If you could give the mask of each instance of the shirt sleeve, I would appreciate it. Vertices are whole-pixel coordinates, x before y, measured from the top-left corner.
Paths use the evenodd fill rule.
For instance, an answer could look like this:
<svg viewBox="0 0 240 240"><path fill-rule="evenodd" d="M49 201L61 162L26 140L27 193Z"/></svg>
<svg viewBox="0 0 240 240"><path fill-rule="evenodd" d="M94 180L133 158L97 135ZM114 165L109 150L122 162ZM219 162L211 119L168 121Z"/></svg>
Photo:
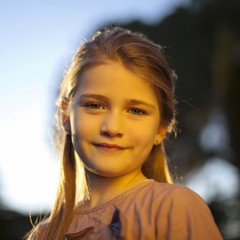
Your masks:
<svg viewBox="0 0 240 240"><path fill-rule="evenodd" d="M212 215L208 207L204 201L194 192L187 188L182 186L174 187L159 203L157 200L153 203L156 213L157 239L180 240L221 240L223 239L215 223Z"/></svg>

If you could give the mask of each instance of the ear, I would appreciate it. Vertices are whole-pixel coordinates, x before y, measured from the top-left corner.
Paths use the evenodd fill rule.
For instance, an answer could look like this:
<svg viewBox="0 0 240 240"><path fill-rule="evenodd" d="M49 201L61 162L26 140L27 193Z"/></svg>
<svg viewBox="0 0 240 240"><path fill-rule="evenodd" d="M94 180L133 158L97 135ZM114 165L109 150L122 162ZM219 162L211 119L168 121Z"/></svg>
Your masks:
<svg viewBox="0 0 240 240"><path fill-rule="evenodd" d="M62 116L62 123L65 130L66 134L70 135L71 133L71 128L69 116L68 116L63 113Z"/></svg>
<svg viewBox="0 0 240 240"><path fill-rule="evenodd" d="M66 134L71 134L71 128L69 114L66 112L68 112L67 110L69 102L70 101L66 98L63 98L62 102L61 103L61 108L62 112L61 110L62 116L62 123L64 128L66 132Z"/></svg>
<svg viewBox="0 0 240 240"><path fill-rule="evenodd" d="M157 145L161 144L161 143L165 137L166 135L167 130L166 127L159 127L158 131L155 138L154 145Z"/></svg>

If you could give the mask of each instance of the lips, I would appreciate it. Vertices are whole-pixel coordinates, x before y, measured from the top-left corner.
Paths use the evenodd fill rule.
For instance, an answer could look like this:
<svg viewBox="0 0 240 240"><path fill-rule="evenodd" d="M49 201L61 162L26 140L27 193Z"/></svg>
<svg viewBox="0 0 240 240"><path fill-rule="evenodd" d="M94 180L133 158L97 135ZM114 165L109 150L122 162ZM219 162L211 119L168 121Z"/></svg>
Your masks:
<svg viewBox="0 0 240 240"><path fill-rule="evenodd" d="M122 150L127 148L114 144L104 143L94 143L94 146L105 149L109 149L109 150L113 149L114 151L114 149L118 150Z"/></svg>

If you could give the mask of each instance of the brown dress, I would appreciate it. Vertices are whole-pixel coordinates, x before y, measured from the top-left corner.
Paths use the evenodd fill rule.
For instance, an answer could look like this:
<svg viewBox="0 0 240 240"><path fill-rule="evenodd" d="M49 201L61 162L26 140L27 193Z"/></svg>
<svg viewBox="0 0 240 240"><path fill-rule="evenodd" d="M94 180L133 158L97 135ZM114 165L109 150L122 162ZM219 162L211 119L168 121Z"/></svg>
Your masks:
<svg viewBox="0 0 240 240"><path fill-rule="evenodd" d="M210 211L205 202L195 193L189 189L183 186L171 184L154 182L154 180L148 180L144 182L103 204L91 209L83 210L76 208L73 219L66 234L66 240L73 240L81 239L92 240L100 240L125 239L134 240L218 240L222 239L221 235L214 221Z"/></svg>

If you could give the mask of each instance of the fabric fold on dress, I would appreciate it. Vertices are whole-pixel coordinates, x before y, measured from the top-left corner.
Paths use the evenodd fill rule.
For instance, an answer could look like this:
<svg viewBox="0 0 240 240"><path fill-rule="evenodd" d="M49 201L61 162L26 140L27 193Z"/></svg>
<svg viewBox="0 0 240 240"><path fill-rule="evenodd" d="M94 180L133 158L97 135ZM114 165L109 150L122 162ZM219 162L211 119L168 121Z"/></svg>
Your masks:
<svg viewBox="0 0 240 240"><path fill-rule="evenodd" d="M121 228L120 214L118 209L117 208L113 214L112 219L110 224L105 226L105 227L110 229L110 236L112 240L118 240L120 236ZM67 233L65 236L65 240L80 240L85 238L90 234L94 234L94 226L90 226L78 232L71 233Z"/></svg>
<svg viewBox="0 0 240 240"><path fill-rule="evenodd" d="M88 227L79 232L73 233L69 233L65 235L65 239L68 240L76 240L81 239L87 236L91 230L92 231L94 228L94 226L89 226L91 227Z"/></svg>
<svg viewBox="0 0 240 240"><path fill-rule="evenodd" d="M102 204L90 209L83 209L80 205L76 207L72 221L65 236L65 240L118 240L129 239L144 240L148 239L159 240L174 240L191 239L198 240L207 239L222 240L221 235L216 225L209 209L205 202L195 193L183 186L171 184L154 182L154 180L148 180Z"/></svg>

